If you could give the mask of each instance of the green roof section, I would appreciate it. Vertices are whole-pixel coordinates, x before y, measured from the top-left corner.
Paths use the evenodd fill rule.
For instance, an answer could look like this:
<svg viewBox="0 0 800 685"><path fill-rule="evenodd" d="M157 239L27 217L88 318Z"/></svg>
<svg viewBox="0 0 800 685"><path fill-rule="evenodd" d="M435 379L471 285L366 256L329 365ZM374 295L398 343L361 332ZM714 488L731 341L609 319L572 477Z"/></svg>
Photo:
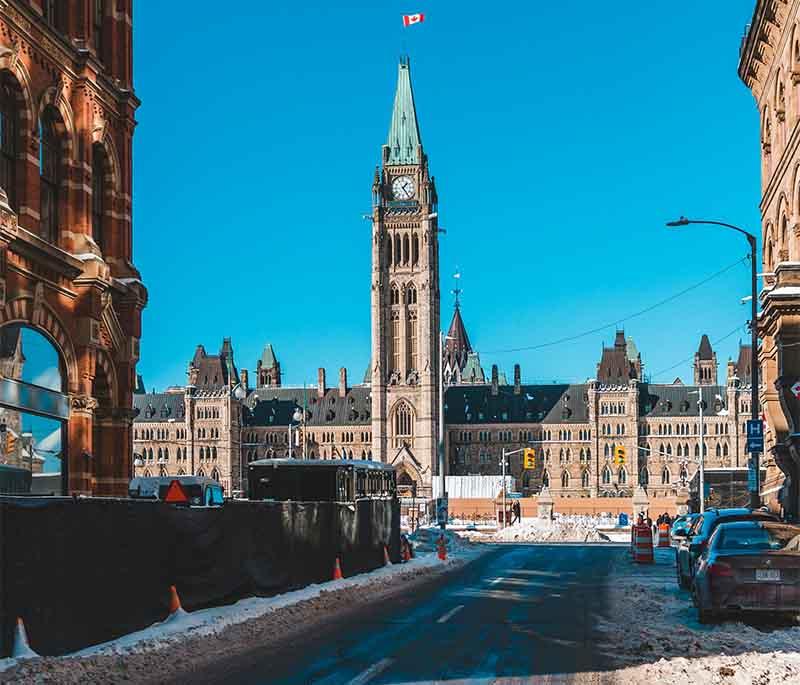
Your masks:
<svg viewBox="0 0 800 685"><path fill-rule="evenodd" d="M267 343L263 349L261 357L262 366L269 368L274 367L277 363L273 348L271 344Z"/></svg>
<svg viewBox="0 0 800 685"><path fill-rule="evenodd" d="M419 150L421 142L410 75L410 62L408 56L400 59L398 70L398 80L387 143L388 151L388 157L385 161L385 165L403 165L420 163Z"/></svg>

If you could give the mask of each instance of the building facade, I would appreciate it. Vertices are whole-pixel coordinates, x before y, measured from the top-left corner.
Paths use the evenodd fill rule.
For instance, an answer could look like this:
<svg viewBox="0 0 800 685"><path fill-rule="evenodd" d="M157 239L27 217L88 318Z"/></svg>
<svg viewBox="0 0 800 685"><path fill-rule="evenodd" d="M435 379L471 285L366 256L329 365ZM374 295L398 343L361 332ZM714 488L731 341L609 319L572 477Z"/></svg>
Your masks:
<svg viewBox="0 0 800 685"><path fill-rule="evenodd" d="M430 496L437 465L440 372L445 386L443 440L447 473L455 475L500 474L502 452L533 446L537 456L536 469L523 471L521 454L510 459L509 471L520 490L532 495L547 485L554 494L575 497L629 495L640 485L655 495L670 495L695 475L703 442L708 468L745 469L744 422L748 412L749 348L743 347L737 360L728 361L724 383L719 386L717 357L706 335L701 338L694 358L693 385L649 383L645 376L643 359L632 339L619 332L595 364L586 364L591 379L581 384L539 385L523 384L518 364L511 384L496 366L487 376L470 341L458 296L447 335L440 339L438 226L438 198L420 136L408 61L400 63L388 139L373 181L371 300L372 330L371 361L362 383L349 384L346 370L341 368L336 386L328 387L324 368L319 370L317 388L283 387L276 351L268 344L256 363L255 388L249 387L247 371L237 371L229 340L212 360L200 347L189 365L189 384L163 394L136 394L136 433L137 473L141 475L200 473L214 476L232 491L245 490L246 463L258 459L293 456L311 459L376 459L395 464L402 491ZM626 448L625 463L616 463L612 455L619 444ZM700 401L705 417L700 435Z"/></svg>
<svg viewBox="0 0 800 685"><path fill-rule="evenodd" d="M762 373L761 402L766 421L766 462L769 472L761 492L767 500L780 501L788 517L796 520L800 514L800 402L795 385L800 377L800 125L800 3L796 0L758 0L740 48L739 75L753 95L760 115L761 201L762 284L759 329L761 343L759 358Z"/></svg>
<svg viewBox="0 0 800 685"><path fill-rule="evenodd" d="M132 260L131 183L134 115L139 103L133 91L132 56L132 0L10 0L0 4L0 308L0 333L4 347L21 335L25 362L22 378L0 377L0 405L6 414L0 429L15 422L9 413L19 412L22 434L31 411L56 423L51 440L33 434L33 444L47 455L45 470L63 476L59 492L95 494L125 494L131 471L132 396L139 353L140 318L148 296ZM47 345L53 354L48 366L35 371L48 355L39 348Z"/></svg>

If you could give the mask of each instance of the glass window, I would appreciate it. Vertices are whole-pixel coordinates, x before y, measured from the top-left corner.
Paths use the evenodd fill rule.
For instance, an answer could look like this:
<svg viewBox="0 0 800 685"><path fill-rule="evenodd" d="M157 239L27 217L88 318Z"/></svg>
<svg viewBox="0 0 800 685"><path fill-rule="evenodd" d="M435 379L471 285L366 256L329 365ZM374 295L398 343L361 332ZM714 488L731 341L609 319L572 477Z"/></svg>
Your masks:
<svg viewBox="0 0 800 685"><path fill-rule="evenodd" d="M17 144L19 129L17 91L8 76L4 76L0 82L0 186L6 191L10 206L17 211L16 188Z"/></svg>
<svg viewBox="0 0 800 685"><path fill-rule="evenodd" d="M93 38L96 57L101 60L103 59L104 43L104 34L103 25L104 13L104 0L94 0L93 27Z"/></svg>
<svg viewBox="0 0 800 685"><path fill-rule="evenodd" d="M92 238L99 248L101 253L105 251L103 226L105 209L105 183L106 167L105 152L101 144L95 143L92 149Z"/></svg>
<svg viewBox="0 0 800 685"><path fill-rule="evenodd" d="M57 113L53 107L47 107L40 121L40 153L39 157L40 169L40 233L42 238L51 242L57 242L58 236L58 190L60 181L59 174L61 159L61 149L60 138L56 127L57 123Z"/></svg>

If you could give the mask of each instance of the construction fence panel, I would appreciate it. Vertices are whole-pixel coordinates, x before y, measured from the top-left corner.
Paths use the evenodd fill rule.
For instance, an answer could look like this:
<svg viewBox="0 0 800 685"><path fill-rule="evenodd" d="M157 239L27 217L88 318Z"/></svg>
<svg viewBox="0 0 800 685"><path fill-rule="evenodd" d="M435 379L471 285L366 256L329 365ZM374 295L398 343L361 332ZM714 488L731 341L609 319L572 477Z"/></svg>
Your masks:
<svg viewBox="0 0 800 685"><path fill-rule="evenodd" d="M383 547L387 546L392 561L399 561L399 505L396 499L362 500L350 505L327 502L260 502L232 501L219 508L186 508L155 502L105 498L0 498L0 648L4 657L10 655L16 618L24 618L32 648L43 655L60 655L101 643L161 621L168 615L169 585L175 585L184 607L189 611L233 602L248 596L268 596L331 579L336 556L340 557L345 576L371 570L383 564Z"/></svg>

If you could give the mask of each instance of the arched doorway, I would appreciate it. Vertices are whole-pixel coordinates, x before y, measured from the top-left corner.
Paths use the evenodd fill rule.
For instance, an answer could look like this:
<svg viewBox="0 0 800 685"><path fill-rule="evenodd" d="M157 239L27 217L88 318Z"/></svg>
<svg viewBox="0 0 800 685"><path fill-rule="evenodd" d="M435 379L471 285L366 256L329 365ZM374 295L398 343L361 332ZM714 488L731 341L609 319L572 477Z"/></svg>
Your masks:
<svg viewBox="0 0 800 685"><path fill-rule="evenodd" d="M416 497L416 482L406 470L401 470L397 477L397 483L398 495L402 497Z"/></svg>
<svg viewBox="0 0 800 685"><path fill-rule="evenodd" d="M67 484L66 423L69 417L69 401L64 364L58 349L48 337L31 327L14 323L0 327L0 493L28 492L36 494L65 494Z"/></svg>

